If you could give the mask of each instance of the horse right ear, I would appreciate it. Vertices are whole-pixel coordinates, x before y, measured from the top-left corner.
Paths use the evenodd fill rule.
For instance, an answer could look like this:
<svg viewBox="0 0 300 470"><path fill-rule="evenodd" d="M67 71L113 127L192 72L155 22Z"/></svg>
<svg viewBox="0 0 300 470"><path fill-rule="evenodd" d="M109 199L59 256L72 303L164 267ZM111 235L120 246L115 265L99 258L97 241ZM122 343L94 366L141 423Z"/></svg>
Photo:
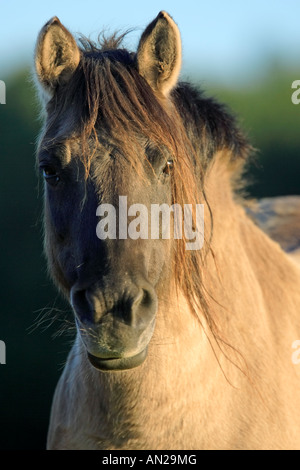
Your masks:
<svg viewBox="0 0 300 470"><path fill-rule="evenodd" d="M57 86L68 81L78 66L80 59L80 51L73 36L61 23L57 17L53 17L42 29L38 37L35 53L35 68L38 81L41 85L44 92L49 99L52 97Z"/></svg>
<svg viewBox="0 0 300 470"><path fill-rule="evenodd" d="M176 85L180 73L181 65L181 41L179 29L171 17L165 11L161 11L155 19L148 26L142 35L138 48L137 55L137 64L139 73L143 76L155 92L166 97Z"/></svg>

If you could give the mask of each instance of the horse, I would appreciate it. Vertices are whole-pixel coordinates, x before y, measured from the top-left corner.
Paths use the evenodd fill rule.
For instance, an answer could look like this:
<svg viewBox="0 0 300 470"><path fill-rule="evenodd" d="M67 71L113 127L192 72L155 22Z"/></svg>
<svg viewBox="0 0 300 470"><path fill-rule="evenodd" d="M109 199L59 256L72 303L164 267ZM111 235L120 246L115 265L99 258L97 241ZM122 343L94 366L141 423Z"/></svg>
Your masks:
<svg viewBox="0 0 300 470"><path fill-rule="evenodd" d="M144 30L134 53L123 47L124 33L100 38L98 43L83 37L78 41L55 16L39 32L35 52L35 77L43 108L44 121L37 147L37 163L44 180L44 246L49 272L57 288L68 301L73 311L76 335L54 394L47 440L47 449L99 450L300 449L300 368L293 359L295 343L300 335L300 267L285 250L262 229L249 212L241 192L245 165L254 150L229 110L191 84L180 80L182 45L178 26L169 14L163 11ZM147 216L155 205L161 225L152 237ZM175 208L189 207L190 231L182 229L185 221L175 217ZM169 208L170 227L177 220L180 232L163 230L163 206ZM202 237L201 248L188 249L188 244L199 232ZM204 231L200 233L196 208L203 207ZM128 236L130 225L134 236Z"/></svg>

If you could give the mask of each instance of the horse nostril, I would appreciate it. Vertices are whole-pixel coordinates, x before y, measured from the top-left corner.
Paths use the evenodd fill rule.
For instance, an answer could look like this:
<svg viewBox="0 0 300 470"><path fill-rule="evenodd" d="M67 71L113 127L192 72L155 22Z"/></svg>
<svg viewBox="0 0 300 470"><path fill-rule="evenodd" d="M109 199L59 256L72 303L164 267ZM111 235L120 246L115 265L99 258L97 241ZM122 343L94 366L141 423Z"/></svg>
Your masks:
<svg viewBox="0 0 300 470"><path fill-rule="evenodd" d="M148 322L149 316L151 317L156 309L157 305L156 299L156 295L147 289L142 288L139 292L135 297L132 304L131 309L127 313L131 326L141 327Z"/></svg>
<svg viewBox="0 0 300 470"><path fill-rule="evenodd" d="M110 316L115 319L119 319L129 326L138 327L142 325L153 313L156 307L156 294L151 292L151 288L143 288L133 285L131 289L124 292L121 288L119 293L114 289L106 290L94 288L82 289L72 288L70 299L75 314L82 323L89 323L98 324L104 321Z"/></svg>
<svg viewBox="0 0 300 470"><path fill-rule="evenodd" d="M136 308L140 307L144 307L146 308L151 306L153 300L152 296L149 291L148 291L145 289L141 289L141 290L134 300L133 302L133 306Z"/></svg>
<svg viewBox="0 0 300 470"><path fill-rule="evenodd" d="M77 290L72 288L71 293L70 299L71 301L71 305L74 311L79 317L81 320L85 320L89 317L88 312L89 314L89 304L86 293L86 290L82 289L83 290ZM91 318L88 319L91 320Z"/></svg>
<svg viewBox="0 0 300 470"><path fill-rule="evenodd" d="M141 303L143 306L147 307L152 305L153 301L153 296L147 290L143 289L143 297Z"/></svg>

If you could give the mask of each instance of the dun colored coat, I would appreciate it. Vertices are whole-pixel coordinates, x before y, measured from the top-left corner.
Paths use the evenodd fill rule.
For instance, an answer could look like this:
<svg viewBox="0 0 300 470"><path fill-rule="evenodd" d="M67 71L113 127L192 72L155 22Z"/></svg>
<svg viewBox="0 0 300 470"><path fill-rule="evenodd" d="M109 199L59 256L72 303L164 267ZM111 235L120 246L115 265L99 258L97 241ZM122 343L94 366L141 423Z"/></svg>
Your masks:
<svg viewBox="0 0 300 470"><path fill-rule="evenodd" d="M38 163L45 180L45 248L50 272L57 286L71 303L78 333L54 395L48 439L48 449L300 449L300 365L295 364L295 341L300 338L300 267L283 249L257 226L235 191L251 148L226 109L188 84L178 81L181 65L181 41L177 25L167 13L161 12L142 34L136 54L123 49L120 36L104 39L100 47L83 38L81 47L55 16L45 25L38 38L35 56L36 75L45 109L45 121L38 147ZM128 206L143 204L148 210L153 204L204 205L204 247L200 250L186 250L186 237L131 238L99 239L96 233L99 204L109 204L118 209L119 196L127 196ZM194 228L197 221L193 210Z"/></svg>

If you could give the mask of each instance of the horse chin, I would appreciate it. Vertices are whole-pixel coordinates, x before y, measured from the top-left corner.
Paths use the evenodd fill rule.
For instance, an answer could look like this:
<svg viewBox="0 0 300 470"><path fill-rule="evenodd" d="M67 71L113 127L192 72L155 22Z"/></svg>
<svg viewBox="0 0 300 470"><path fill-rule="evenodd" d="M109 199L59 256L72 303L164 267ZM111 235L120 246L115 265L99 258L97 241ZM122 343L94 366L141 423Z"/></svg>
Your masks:
<svg viewBox="0 0 300 470"><path fill-rule="evenodd" d="M98 370L104 372L125 371L140 366L145 360L147 356L148 348L146 347L145 349L136 355L130 357L108 358L104 358L98 357L88 353L88 358L92 366Z"/></svg>

